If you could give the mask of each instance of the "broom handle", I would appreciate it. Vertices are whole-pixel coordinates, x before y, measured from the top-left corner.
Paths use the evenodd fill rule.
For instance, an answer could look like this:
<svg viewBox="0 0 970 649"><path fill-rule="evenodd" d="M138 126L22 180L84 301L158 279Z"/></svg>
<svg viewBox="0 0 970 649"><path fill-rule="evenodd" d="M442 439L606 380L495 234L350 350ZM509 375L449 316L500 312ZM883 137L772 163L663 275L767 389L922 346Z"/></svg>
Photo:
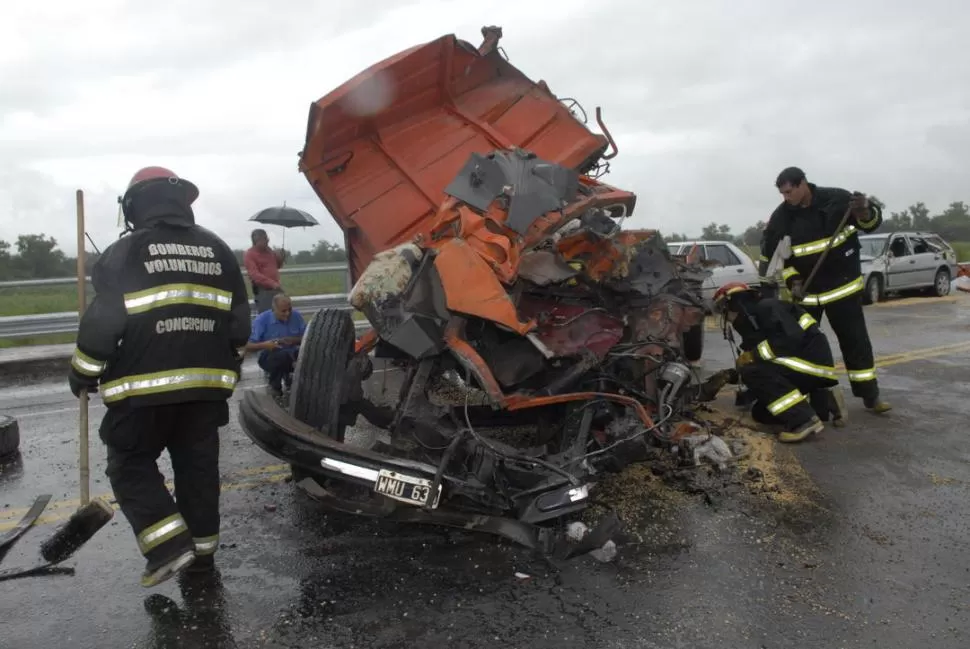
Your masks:
<svg viewBox="0 0 970 649"><path fill-rule="evenodd" d="M827 245L820 256L802 287L802 295L808 294L808 289L828 254L836 237L840 234L845 227L851 213L851 205L846 211L839 225L829 240Z"/></svg>
<svg viewBox="0 0 970 649"><path fill-rule="evenodd" d="M90 502L89 440L88 403L88 395L87 390L81 390L79 397L79 459L80 481L80 503L82 507ZM83 191L78 189L76 193L77 228L77 284L79 321L84 314L86 306L85 235L84 200Z"/></svg>

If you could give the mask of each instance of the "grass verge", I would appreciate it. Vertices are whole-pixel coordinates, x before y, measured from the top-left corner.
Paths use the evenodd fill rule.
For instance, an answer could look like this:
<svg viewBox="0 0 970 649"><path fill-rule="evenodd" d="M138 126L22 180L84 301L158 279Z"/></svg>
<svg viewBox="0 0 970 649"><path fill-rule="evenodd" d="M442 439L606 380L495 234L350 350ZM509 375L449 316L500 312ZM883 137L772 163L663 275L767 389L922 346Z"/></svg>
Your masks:
<svg viewBox="0 0 970 649"><path fill-rule="evenodd" d="M76 285L41 286L16 288L0 288L0 316L20 316L73 311L77 311L77 294ZM344 272L313 272L284 274L282 278L283 287L290 295L297 296L344 293L346 289ZM71 343L75 342L75 334L52 334L23 338L0 339L0 349L33 345L47 345ZM88 284L88 297L89 303L94 291ZM247 282L247 291L252 299L251 289ZM363 318L361 314L355 314L355 319Z"/></svg>
<svg viewBox="0 0 970 649"><path fill-rule="evenodd" d="M77 292L76 285L34 286L18 288L0 288L0 316L16 316L75 311L77 310ZM337 293L342 293L346 291L344 272L312 272L287 274L282 276L283 287L291 296L298 296ZM88 288L88 300L94 293L89 283ZM252 298L251 287L247 286L247 291Z"/></svg>

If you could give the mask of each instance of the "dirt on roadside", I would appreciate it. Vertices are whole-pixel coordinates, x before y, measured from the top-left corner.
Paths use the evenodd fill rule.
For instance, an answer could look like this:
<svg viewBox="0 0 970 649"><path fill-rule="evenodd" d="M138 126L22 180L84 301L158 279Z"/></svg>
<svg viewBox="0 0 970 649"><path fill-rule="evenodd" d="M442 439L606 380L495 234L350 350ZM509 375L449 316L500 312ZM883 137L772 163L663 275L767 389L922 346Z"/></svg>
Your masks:
<svg viewBox="0 0 970 649"><path fill-rule="evenodd" d="M595 501L603 506L592 508L588 517L591 521L603 513L605 507L612 509L629 527L635 527L645 519L671 516L693 498L701 498L712 506L721 506L730 498L749 510L762 510L767 516L795 520L825 511L822 495L790 447L777 442L774 432L755 423L746 412L733 407L733 393L725 391L714 403L696 408L691 418L705 430L727 442L736 457L722 470L708 464L691 467L673 453L665 452L644 463L628 466L621 472L604 477L596 489Z"/></svg>

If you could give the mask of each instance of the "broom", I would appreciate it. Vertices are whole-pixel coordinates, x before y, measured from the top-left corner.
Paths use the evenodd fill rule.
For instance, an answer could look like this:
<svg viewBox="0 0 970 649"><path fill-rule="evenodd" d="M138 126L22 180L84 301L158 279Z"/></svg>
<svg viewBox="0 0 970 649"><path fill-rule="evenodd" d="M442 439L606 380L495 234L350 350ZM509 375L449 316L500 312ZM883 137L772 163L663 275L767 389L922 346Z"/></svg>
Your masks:
<svg viewBox="0 0 970 649"><path fill-rule="evenodd" d="M80 480L80 506L74 514L41 545L41 557L50 564L56 564L65 560L72 555L113 518L114 510L110 505L100 498L91 501L89 490L89 448L88 395L86 390L82 390L79 395L79 458ZM76 193L77 209L77 280L79 321L86 309L85 227L83 191L79 189Z"/></svg>

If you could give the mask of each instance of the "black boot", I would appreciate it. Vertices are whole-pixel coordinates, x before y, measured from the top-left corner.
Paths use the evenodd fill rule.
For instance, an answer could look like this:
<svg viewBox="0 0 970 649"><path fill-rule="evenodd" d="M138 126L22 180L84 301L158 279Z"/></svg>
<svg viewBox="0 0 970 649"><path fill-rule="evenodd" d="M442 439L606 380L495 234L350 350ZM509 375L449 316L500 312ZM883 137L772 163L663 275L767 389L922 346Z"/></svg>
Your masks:
<svg viewBox="0 0 970 649"><path fill-rule="evenodd" d="M848 422L848 410L846 404L844 395L841 386L835 386L826 390L828 394L830 412L833 419L833 425L837 427L844 427Z"/></svg>
<svg viewBox="0 0 970 649"><path fill-rule="evenodd" d="M864 398L864 406L869 410L876 414L883 414L890 411L892 406L877 396L870 398Z"/></svg>
<svg viewBox="0 0 970 649"><path fill-rule="evenodd" d="M818 418L823 422L829 422L830 418L831 405L827 391L823 388L812 391L809 396L809 401Z"/></svg>
<svg viewBox="0 0 970 649"><path fill-rule="evenodd" d="M214 554L209 554L205 555L196 555L195 561L184 571L192 574L209 573L215 570L214 558Z"/></svg>
<svg viewBox="0 0 970 649"><path fill-rule="evenodd" d="M813 391L810 396L810 402L817 415L822 422L831 422L836 427L844 427L848 421L848 413L842 391L838 385L831 388L823 388Z"/></svg>

